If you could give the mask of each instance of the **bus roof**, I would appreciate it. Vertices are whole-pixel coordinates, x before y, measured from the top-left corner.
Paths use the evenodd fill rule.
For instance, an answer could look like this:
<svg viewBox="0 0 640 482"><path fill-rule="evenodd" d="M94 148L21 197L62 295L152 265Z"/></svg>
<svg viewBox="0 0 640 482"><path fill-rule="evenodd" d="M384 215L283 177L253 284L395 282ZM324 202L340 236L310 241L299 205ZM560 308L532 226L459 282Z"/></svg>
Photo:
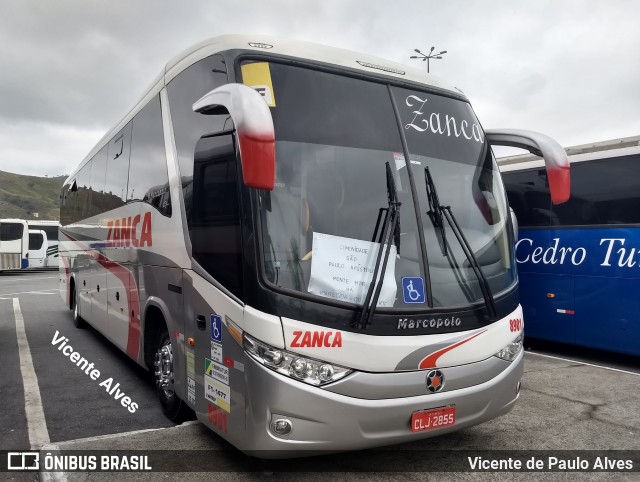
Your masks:
<svg viewBox="0 0 640 482"><path fill-rule="evenodd" d="M65 184L69 182L86 162L90 159L122 128L144 107L150 98L156 95L174 78L181 72L198 61L214 54L226 51L241 49L263 54L274 54L299 58L342 67L378 76L383 75L396 80L413 82L452 93L459 97L464 97L463 92L452 84L421 70L380 58L361 53L314 43L257 34L255 35L224 35L208 39L194 45L171 59L141 97L127 113L113 128L109 130L66 180Z"/></svg>
<svg viewBox="0 0 640 482"><path fill-rule="evenodd" d="M205 40L187 49L168 62L165 69L166 83L170 82L174 77L187 67L200 60L216 53L235 49L252 50L258 53L269 53L305 59L328 64L335 65L370 73L387 75L402 80L407 80L450 91L459 96L462 92L452 85L441 79L416 68L410 68L405 65L377 57L354 51L308 42L278 37L255 35L225 35Z"/></svg>
<svg viewBox="0 0 640 482"><path fill-rule="evenodd" d="M635 154L640 152L640 135L615 139L566 147L564 148L571 162L579 162L593 159ZM540 157L533 154L522 154L524 155L509 156L496 159L501 170L507 172L507 171L539 167L543 165L543 161Z"/></svg>
<svg viewBox="0 0 640 482"><path fill-rule="evenodd" d="M2 218L4 219L0 219L0 223L12 223L27 224L27 221L23 219L13 218Z"/></svg>
<svg viewBox="0 0 640 482"><path fill-rule="evenodd" d="M29 225L60 225L60 221L54 220L45 220L35 219L26 220Z"/></svg>

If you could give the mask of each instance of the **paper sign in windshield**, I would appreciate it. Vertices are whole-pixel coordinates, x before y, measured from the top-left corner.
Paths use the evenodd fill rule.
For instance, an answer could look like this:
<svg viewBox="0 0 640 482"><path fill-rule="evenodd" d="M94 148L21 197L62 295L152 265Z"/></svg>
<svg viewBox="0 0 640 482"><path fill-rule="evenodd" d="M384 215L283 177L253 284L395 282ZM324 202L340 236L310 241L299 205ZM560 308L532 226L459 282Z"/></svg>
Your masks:
<svg viewBox="0 0 640 482"><path fill-rule="evenodd" d="M347 302L362 304L372 279L377 255L380 244L361 240L313 232L313 250L310 281L308 288L308 292L321 296ZM397 289L395 278L396 247L392 244L380 294L376 307L391 307L394 303Z"/></svg>

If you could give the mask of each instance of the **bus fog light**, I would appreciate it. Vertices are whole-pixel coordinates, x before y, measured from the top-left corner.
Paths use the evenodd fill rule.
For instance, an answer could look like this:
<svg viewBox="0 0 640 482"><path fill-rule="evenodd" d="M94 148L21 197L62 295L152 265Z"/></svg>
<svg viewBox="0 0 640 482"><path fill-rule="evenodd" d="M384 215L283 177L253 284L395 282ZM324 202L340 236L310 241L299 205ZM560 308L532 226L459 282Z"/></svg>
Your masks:
<svg viewBox="0 0 640 482"><path fill-rule="evenodd" d="M271 426L272 431L277 435L281 436L285 436L290 434L292 430L292 424L290 420L286 419L278 419L273 422Z"/></svg>
<svg viewBox="0 0 640 482"><path fill-rule="evenodd" d="M284 436L290 434L293 429L293 425L290 420L284 418L280 418L271 424L271 431L277 435Z"/></svg>
<svg viewBox="0 0 640 482"><path fill-rule="evenodd" d="M296 354L270 346L253 338L244 332L243 346L247 354L264 366L283 375L293 378L311 385L320 386L334 382L350 374L353 370L327 362L300 356Z"/></svg>
<svg viewBox="0 0 640 482"><path fill-rule="evenodd" d="M498 352L494 356L510 362L514 360L519 354L523 347L523 336L521 333L515 340L508 344Z"/></svg>

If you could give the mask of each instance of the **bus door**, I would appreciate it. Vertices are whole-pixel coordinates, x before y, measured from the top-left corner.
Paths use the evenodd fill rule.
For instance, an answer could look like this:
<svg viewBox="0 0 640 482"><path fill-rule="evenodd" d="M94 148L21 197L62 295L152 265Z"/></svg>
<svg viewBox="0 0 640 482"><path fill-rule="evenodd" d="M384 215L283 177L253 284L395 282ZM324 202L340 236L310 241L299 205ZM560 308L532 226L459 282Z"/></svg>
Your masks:
<svg viewBox="0 0 640 482"><path fill-rule="evenodd" d="M29 230L28 255L29 268L41 268L46 266L47 246L47 238L46 233L42 230Z"/></svg>
<svg viewBox="0 0 640 482"><path fill-rule="evenodd" d="M201 138L196 145L192 191L193 199L189 225L193 257L216 281L217 286L195 271L185 271L184 293L185 325L185 338L193 337L196 341L194 348L187 347L187 372L188 384L195 385L195 400L188 393L186 398L196 402L189 405L199 413L206 413L209 427L230 440L243 435L245 419L244 354L239 326L243 323L244 309L236 297L241 297L242 275L239 197L238 190L238 169L232 135L224 134L219 136Z"/></svg>

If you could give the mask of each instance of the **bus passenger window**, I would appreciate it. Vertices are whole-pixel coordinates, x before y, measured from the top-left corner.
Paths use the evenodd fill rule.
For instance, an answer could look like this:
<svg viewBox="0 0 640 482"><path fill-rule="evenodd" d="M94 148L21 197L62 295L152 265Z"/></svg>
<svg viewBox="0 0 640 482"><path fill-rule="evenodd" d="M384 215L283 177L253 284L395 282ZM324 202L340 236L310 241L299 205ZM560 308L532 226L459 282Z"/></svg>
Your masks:
<svg viewBox="0 0 640 482"><path fill-rule="evenodd" d="M225 62L221 55L213 55L197 62L182 72L169 83L167 87L180 173L187 218L191 216L190 210L192 205L192 186L195 146L203 136L221 132L225 129L232 129L230 117L227 113L216 115L203 115L192 111L192 104L208 92L228 82Z"/></svg>
<svg viewBox="0 0 640 482"><path fill-rule="evenodd" d="M0 241L12 241L21 239L23 235L24 229L24 225L19 223L15 223L3 222L0 226Z"/></svg>
<svg viewBox="0 0 640 482"><path fill-rule="evenodd" d="M90 201L90 210L87 216L92 216L97 215L105 211L104 204L104 194L105 178L107 158L107 146L105 146L92 158L91 165L91 183L90 188L91 192Z"/></svg>
<svg viewBox="0 0 640 482"><path fill-rule="evenodd" d="M104 211L115 209L125 204L126 197L129 165L129 153L131 141L132 122L130 122L109 142L103 204Z"/></svg>
<svg viewBox="0 0 640 482"><path fill-rule="evenodd" d="M90 178L91 174L92 160L89 160L80 170L76 176L76 182L77 190L75 193L75 209L73 218L75 222L90 216L91 200Z"/></svg>
<svg viewBox="0 0 640 482"><path fill-rule="evenodd" d="M154 207L165 216L170 217L172 213L162 119L159 97L155 97L134 118L130 154L127 202L142 201Z"/></svg>

